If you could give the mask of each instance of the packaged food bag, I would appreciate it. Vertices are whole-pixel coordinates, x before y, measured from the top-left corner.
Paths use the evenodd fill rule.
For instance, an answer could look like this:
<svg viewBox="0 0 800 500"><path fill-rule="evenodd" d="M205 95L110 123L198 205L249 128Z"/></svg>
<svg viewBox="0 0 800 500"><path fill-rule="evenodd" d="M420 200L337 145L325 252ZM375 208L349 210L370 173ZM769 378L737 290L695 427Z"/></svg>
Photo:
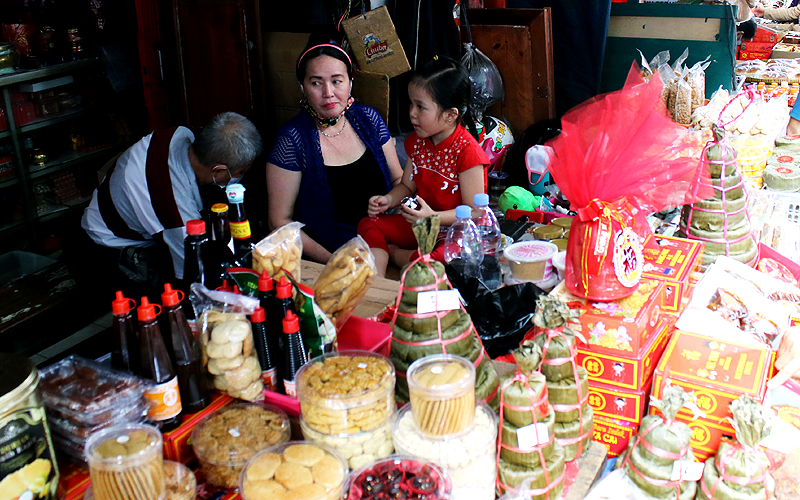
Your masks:
<svg viewBox="0 0 800 500"><path fill-rule="evenodd" d="M361 236L357 236L334 252L313 287L315 300L322 310L338 329L346 322L353 310L363 298L371 285L376 269L374 258L365 240Z"/></svg>
<svg viewBox="0 0 800 500"><path fill-rule="evenodd" d="M700 162L696 155L686 156L688 132L663 114L663 108L658 105L662 88L660 79L653 78L645 82L634 64L623 89L596 97L574 108L563 117L561 134L547 144L553 148L549 171L577 214L570 229L565 274L565 285L572 294L595 301L612 301L632 294L640 280L643 264L642 245L651 232L645 217L650 213L685 204L696 180Z"/></svg>
<svg viewBox="0 0 800 500"><path fill-rule="evenodd" d="M233 397L250 401L258 401L264 399L260 367L254 345L251 325L247 317L252 314L259 305L258 299L236 293L209 290L199 283L191 284L190 295L192 305L197 314L197 327L203 351L203 359L206 369L213 377L214 388Z"/></svg>
<svg viewBox="0 0 800 500"><path fill-rule="evenodd" d="M297 281L301 281L301 260L303 252L301 229L305 224L297 222L292 222L275 230L255 245L252 255L252 263L254 271L259 275L265 271L276 280L288 273Z"/></svg>
<svg viewBox="0 0 800 500"><path fill-rule="evenodd" d="M773 482L769 476L770 462L764 450L759 447L759 443L769 435L772 427L771 420L759 402L748 395L742 395L728 406L733 417L728 419L733 426L736 433L736 441L725 439L721 442L716 455L708 458L705 463L703 474L697 496L697 500L769 500L773 494Z"/></svg>

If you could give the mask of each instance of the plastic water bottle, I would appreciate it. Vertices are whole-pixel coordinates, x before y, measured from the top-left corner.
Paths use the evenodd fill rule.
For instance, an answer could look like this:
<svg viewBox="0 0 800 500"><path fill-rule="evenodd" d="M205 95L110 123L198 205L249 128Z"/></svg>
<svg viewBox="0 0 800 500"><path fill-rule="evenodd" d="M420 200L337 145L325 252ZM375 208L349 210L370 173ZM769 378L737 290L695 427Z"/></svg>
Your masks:
<svg viewBox="0 0 800 500"><path fill-rule="evenodd" d="M502 277L499 260L497 255L501 242L501 231L496 217L489 205L489 196L483 192L474 195L475 208L472 213L472 217L480 234L481 242L481 252L483 256L481 271L481 279L487 287L492 290L499 288L502 283Z"/></svg>
<svg viewBox="0 0 800 500"><path fill-rule="evenodd" d="M471 217L471 207L467 205L461 205L456 208L456 222L449 228L446 236L444 252L445 261L465 276L480 279L480 268L482 260L482 255L480 249L480 234Z"/></svg>

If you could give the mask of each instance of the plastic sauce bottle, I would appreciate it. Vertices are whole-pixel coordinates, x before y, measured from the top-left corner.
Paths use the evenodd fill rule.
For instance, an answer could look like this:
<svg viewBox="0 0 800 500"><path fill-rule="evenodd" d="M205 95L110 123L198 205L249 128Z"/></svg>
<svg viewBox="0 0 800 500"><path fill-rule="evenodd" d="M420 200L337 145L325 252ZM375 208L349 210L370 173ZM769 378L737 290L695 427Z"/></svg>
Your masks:
<svg viewBox="0 0 800 500"><path fill-rule="evenodd" d="M276 331L281 333L283 330L282 321L290 311L295 315L297 315L296 307L293 299L292 284L283 276L281 276L277 285L275 286L276 300L278 304L277 311L277 315L275 319ZM280 335L278 340L280 353L286 353L286 348L285 335Z"/></svg>
<svg viewBox="0 0 800 500"><path fill-rule="evenodd" d="M456 207L457 220L448 230L445 242L444 255L445 261L465 276L480 279L480 268L482 261L482 255L480 249L480 235L476 226L471 217L471 208L468 204Z"/></svg>
<svg viewBox="0 0 800 500"><path fill-rule="evenodd" d="M209 387L203 368L201 347L195 338L185 317L181 304L183 294L178 290L173 290L168 282L161 296L163 310L166 316L175 369L177 370L178 382L182 405L184 413L196 413L210 404Z"/></svg>
<svg viewBox="0 0 800 500"><path fill-rule="evenodd" d="M122 291L116 291L116 298L112 303L112 319L113 345L111 355L111 363L113 368L137 375L139 345L136 321L133 310L136 303L131 299L125 298Z"/></svg>
<svg viewBox="0 0 800 500"><path fill-rule="evenodd" d="M185 283L189 284L194 283L200 283L210 288L210 283L207 282L204 261L207 257L207 248L208 239L206 233L206 226L204 220L191 220L186 223L186 229L187 235L184 241L184 249L185 253L183 278Z"/></svg>
<svg viewBox="0 0 800 500"><path fill-rule="evenodd" d="M275 392L284 392L279 390L278 367L275 357L276 353L272 352L268 337L266 318L264 309L258 306L254 311L250 318L253 333L254 345L262 371L261 375L263 384L266 389Z"/></svg>
<svg viewBox="0 0 800 500"><path fill-rule="evenodd" d="M226 193L228 198L230 211L229 216L229 225L231 234L233 238L234 256L237 262L240 266L250 268L252 264L251 230L249 221L245 212L244 203L244 196L245 188L240 184L229 184L226 188Z"/></svg>
<svg viewBox="0 0 800 500"><path fill-rule="evenodd" d="M484 283L491 290L499 288L502 284L502 273L497 255L501 242L501 231L496 217L489 205L489 196L483 192L474 195L475 208L472 212L472 217L478 229L481 240L481 252L483 256L481 267L481 276Z"/></svg>
<svg viewBox="0 0 800 500"><path fill-rule="evenodd" d="M307 355L305 349L299 330L299 320L296 314L289 310L282 322L282 328L286 338L286 349L284 352L284 359L282 376L285 394L293 397L297 397L295 376L297 372L307 360Z"/></svg>
<svg viewBox="0 0 800 500"><path fill-rule="evenodd" d="M267 339L269 346L274 358L279 362L280 347L279 338L283 328L277 328L277 323L274 318L283 318L282 309L279 305L277 300L274 280L266 271L262 271L261 275L258 279L258 296L260 304L263 309L269 325Z"/></svg>
<svg viewBox="0 0 800 500"><path fill-rule="evenodd" d="M178 378L172 365L156 320L158 305L150 304L147 296L141 298L141 303L137 310L137 314L140 326L140 364L139 375L154 384L145 391L145 397L150 404L147 418L165 431L171 430L180 424L180 414L182 409Z"/></svg>

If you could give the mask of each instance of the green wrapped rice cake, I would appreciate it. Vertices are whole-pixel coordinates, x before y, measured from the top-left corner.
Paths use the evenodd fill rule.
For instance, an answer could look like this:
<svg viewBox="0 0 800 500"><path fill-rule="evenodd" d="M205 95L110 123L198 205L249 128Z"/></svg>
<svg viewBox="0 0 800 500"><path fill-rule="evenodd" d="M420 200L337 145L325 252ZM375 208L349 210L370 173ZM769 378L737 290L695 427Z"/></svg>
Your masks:
<svg viewBox="0 0 800 500"><path fill-rule="evenodd" d="M578 366L577 371L580 381L581 392L582 398L578 396L578 389L577 385L572 377L565 378L557 381L552 381L548 380L547 384L549 401L551 405L571 405L576 406L581 404L581 399L584 400L584 405L589 392L588 377L587 371L583 367ZM556 407L556 422L571 422L578 418L579 412L578 408L566 411L562 411ZM571 368L572 364L566 364Z"/></svg>
<svg viewBox="0 0 800 500"><path fill-rule="evenodd" d="M532 478L529 489L543 489L547 487L544 470L540 467L529 468L509 463L500 458L498 465L499 480L498 488L502 494L506 491L501 484L517 490L525 479ZM559 444L555 442L553 454L546 461L548 476L551 484L557 479L561 479L546 493L524 497L533 500L555 500L559 498L563 489L563 474L565 467L564 450Z"/></svg>
<svg viewBox="0 0 800 500"><path fill-rule="evenodd" d="M586 405L587 410L583 415L583 425L581 426L579 420L569 422L555 423L555 434L565 451L565 460L570 461L578 458L579 444L581 454L585 453L592 440L593 416L593 411L591 407ZM577 438L582 435L586 435L581 441L570 444L565 444L562 440Z"/></svg>
<svg viewBox="0 0 800 500"><path fill-rule="evenodd" d="M503 396L505 405L503 409L503 419L517 427L522 427L533 423L532 410L513 409L508 407L530 408L532 399L535 403L542 398L546 382L544 375L538 372L533 372L528 377L528 387L521 381L515 381L506 387ZM539 422L547 416L547 411L552 411L545 400L544 406L534 406L533 410ZM505 387L506 382L516 374L510 373L501 378L500 387Z"/></svg>
<svg viewBox="0 0 800 500"><path fill-rule="evenodd" d="M513 451L501 446L500 451L500 455L502 459L511 464L527 467L531 467L535 468L540 466L540 457L538 451L534 450L524 453ZM502 424L501 439L502 443L513 448L519 448L517 434L518 427L504 420ZM539 422L547 426L548 436L558 435L555 428L555 413L550 406L550 411L546 418ZM544 445L542 449L542 453L546 459L553 454L556 442L554 439L550 444Z"/></svg>

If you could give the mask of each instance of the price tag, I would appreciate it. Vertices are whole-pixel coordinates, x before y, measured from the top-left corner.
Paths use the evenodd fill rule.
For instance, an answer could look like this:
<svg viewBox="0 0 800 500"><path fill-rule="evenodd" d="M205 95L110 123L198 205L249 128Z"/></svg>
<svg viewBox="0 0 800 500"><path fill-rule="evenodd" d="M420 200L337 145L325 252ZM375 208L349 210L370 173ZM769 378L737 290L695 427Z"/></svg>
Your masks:
<svg viewBox="0 0 800 500"><path fill-rule="evenodd" d="M454 310L459 308L460 300L460 295L457 290L439 290L441 291L419 292L417 298L417 313L422 314L440 311Z"/></svg>
<svg viewBox="0 0 800 500"><path fill-rule="evenodd" d="M524 451L528 451L534 448L535 446L549 442L549 435L547 425L544 423L535 423L517 429L518 448Z"/></svg>
<svg viewBox="0 0 800 500"><path fill-rule="evenodd" d="M679 460L674 463L670 481L676 481L680 480L685 481L697 481L701 479L704 468L704 462L684 461Z"/></svg>

